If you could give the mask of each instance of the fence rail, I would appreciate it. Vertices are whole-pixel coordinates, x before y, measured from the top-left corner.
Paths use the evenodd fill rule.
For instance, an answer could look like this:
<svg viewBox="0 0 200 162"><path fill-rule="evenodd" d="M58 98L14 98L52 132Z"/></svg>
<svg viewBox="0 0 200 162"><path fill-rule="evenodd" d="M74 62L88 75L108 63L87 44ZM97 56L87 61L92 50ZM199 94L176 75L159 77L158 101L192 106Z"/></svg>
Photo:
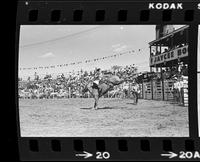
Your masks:
<svg viewBox="0 0 200 162"><path fill-rule="evenodd" d="M166 80L164 81L158 81L144 82L142 85L142 93L143 99L157 100L172 101L173 101L179 104L179 105L188 106L188 85L186 84L182 87L179 89L174 88L174 81L172 80Z"/></svg>

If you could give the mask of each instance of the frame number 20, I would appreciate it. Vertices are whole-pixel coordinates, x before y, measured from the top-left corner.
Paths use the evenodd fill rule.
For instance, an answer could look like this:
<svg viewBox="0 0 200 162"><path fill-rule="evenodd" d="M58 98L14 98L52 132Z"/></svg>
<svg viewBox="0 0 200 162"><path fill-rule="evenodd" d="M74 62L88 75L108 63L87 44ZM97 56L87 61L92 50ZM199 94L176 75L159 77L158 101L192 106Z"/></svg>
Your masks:
<svg viewBox="0 0 200 162"><path fill-rule="evenodd" d="M96 159L109 159L110 157L110 153L108 152L96 152Z"/></svg>

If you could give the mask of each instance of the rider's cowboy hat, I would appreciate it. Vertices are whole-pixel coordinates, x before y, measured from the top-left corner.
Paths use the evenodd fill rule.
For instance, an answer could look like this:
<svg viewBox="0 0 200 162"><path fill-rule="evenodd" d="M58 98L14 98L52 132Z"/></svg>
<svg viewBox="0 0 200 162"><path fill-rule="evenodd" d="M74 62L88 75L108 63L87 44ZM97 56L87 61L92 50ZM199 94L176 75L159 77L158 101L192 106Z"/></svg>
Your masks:
<svg viewBox="0 0 200 162"><path fill-rule="evenodd" d="M98 68L97 67L96 71L100 71L102 69Z"/></svg>

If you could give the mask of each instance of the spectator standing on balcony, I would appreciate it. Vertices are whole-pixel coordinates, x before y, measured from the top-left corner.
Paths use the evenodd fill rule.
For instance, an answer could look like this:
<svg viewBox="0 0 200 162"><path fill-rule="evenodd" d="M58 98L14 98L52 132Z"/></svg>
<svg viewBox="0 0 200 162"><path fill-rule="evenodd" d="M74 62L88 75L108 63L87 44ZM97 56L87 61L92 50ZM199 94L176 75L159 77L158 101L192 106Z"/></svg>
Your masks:
<svg viewBox="0 0 200 162"><path fill-rule="evenodd" d="M183 65L181 71L182 75L187 76L188 76L188 70L186 65Z"/></svg>

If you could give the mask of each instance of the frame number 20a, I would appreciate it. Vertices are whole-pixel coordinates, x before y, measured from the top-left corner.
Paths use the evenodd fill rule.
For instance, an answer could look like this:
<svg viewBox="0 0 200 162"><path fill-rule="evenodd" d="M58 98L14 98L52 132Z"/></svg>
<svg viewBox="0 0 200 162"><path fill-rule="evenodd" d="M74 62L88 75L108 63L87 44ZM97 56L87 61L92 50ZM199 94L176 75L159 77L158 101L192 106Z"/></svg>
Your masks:
<svg viewBox="0 0 200 162"><path fill-rule="evenodd" d="M182 159L200 159L200 153L198 151L192 152L189 151L185 152L184 151L180 151L179 154L179 158Z"/></svg>
<svg viewBox="0 0 200 162"><path fill-rule="evenodd" d="M200 153L197 151L192 152L188 151L181 151L178 153L170 152L162 154L160 155L164 157L168 157L170 159L174 158L185 159L200 159Z"/></svg>

